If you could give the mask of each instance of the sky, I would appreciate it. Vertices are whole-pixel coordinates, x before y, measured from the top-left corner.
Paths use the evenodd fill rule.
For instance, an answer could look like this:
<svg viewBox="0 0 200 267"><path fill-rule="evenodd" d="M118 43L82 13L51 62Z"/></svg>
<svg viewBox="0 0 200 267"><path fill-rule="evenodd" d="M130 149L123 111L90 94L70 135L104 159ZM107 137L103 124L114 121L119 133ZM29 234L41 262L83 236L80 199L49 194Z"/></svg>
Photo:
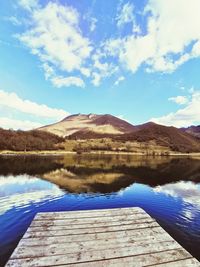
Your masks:
<svg viewBox="0 0 200 267"><path fill-rule="evenodd" d="M20 129L27 130L58 121L71 114L84 113L111 114L128 121L135 125L151 121L164 125L182 127L200 124L200 0L118 0L12 0L0 1L0 127L7 129Z"/></svg>

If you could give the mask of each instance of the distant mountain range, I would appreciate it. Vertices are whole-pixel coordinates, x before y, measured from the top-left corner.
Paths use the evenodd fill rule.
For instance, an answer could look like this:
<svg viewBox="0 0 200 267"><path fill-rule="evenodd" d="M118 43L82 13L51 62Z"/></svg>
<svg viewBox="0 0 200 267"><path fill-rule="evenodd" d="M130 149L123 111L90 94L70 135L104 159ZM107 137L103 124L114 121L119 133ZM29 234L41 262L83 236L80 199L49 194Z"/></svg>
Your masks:
<svg viewBox="0 0 200 267"><path fill-rule="evenodd" d="M146 142L153 141L157 145L168 147L172 150L177 151L187 152L196 151L200 152L200 126L192 126L187 128L183 128L169 127L150 122L144 124L138 125L133 125L124 120L108 114L103 115L91 114L76 114L67 117L61 121L56 123L39 128L40 130L55 134L61 137L65 137L69 139L91 139L109 137L115 140L124 141L131 141Z"/></svg>
<svg viewBox="0 0 200 267"><path fill-rule="evenodd" d="M196 126L192 126L185 128L181 128L181 130L194 136L200 138L200 125Z"/></svg>

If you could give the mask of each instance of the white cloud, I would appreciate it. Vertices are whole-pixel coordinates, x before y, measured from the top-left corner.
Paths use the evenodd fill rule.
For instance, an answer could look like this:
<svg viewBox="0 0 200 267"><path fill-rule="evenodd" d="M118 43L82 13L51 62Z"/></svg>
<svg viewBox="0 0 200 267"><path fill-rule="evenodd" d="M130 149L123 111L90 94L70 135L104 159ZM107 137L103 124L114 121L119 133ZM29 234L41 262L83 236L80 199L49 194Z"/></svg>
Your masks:
<svg viewBox="0 0 200 267"><path fill-rule="evenodd" d="M111 75L119 70L119 67L113 64L114 63L109 63L105 61L105 53L99 50L93 55L92 59L93 61L93 71L91 74L91 75L93 79L92 81L93 85L98 86L100 85L101 80L105 78L106 77L110 77Z"/></svg>
<svg viewBox="0 0 200 267"><path fill-rule="evenodd" d="M115 82L114 84L115 86L119 85L119 83L125 80L125 77L124 76L120 76Z"/></svg>
<svg viewBox="0 0 200 267"><path fill-rule="evenodd" d="M134 8L133 4L132 4L128 2L129 3L124 4L123 7L120 7L120 12L117 16L116 19L118 28L119 27L120 27L127 23L133 22L135 21L134 16L134 12L133 14Z"/></svg>
<svg viewBox="0 0 200 267"><path fill-rule="evenodd" d="M199 17L200 4L200 0L191 0L190 5L188 5L188 0L170 0L166 1L154 0L150 0L147 5L143 14L147 16L147 31L139 36L134 34L121 38L108 40L105 45L107 52L119 58L120 63L133 72L136 72L141 65L145 64L147 71L173 72L178 67L192 58L199 57L200 55L200 15ZM151 15L147 15L150 11Z"/></svg>
<svg viewBox="0 0 200 267"><path fill-rule="evenodd" d="M118 67L112 64L106 63L100 63L100 62L97 64L95 64L96 69L91 75L93 79L92 82L94 86L99 86L101 82L104 78L109 77L114 73L118 71Z"/></svg>
<svg viewBox="0 0 200 267"><path fill-rule="evenodd" d="M199 17L200 4L200 0L192 0L188 6L188 0L170 0L166 1L156 0L149 0L143 12L136 14L142 17L144 24L137 24L134 12L138 12L130 1L122 5L121 1L115 19L117 26L121 27L127 23L131 23L132 33L120 38L105 39L99 43L95 43L83 34L80 23L84 16L78 13L76 9L67 5L63 5L56 1L54 2L48 1L46 5L41 6L34 0L20 0L21 6L29 10L30 24L27 26L28 30L17 36L42 63L45 74L45 78L51 81L55 85L55 81L60 80L60 77L77 77L76 82L71 83L67 82L59 83L66 87L71 85L82 86L85 81L79 82L83 77L92 79L92 83L96 86L100 85L102 79L110 76L117 71L116 67L124 68L133 72L137 71L139 67L144 66L147 72L173 72L181 65L193 58L200 57L200 15ZM96 27L97 19L90 14L85 16L89 24L90 32L94 31ZM95 59L95 55L100 57Z"/></svg>
<svg viewBox="0 0 200 267"><path fill-rule="evenodd" d="M14 16L9 16L11 17L7 17L4 19L12 23L13 25L18 26L22 24L20 20L16 17Z"/></svg>
<svg viewBox="0 0 200 267"><path fill-rule="evenodd" d="M170 126L181 127L186 127L191 125L200 124L200 91L194 91L192 95L191 100L187 103L186 107L182 108L175 112L172 112L164 116L158 118L154 118L150 119L152 121L156 123Z"/></svg>
<svg viewBox="0 0 200 267"><path fill-rule="evenodd" d="M101 75L98 73L95 72L92 74L93 78L92 82L94 86L99 86L100 84L101 79Z"/></svg>
<svg viewBox="0 0 200 267"><path fill-rule="evenodd" d="M133 26L133 30L132 28L134 34L141 34L142 31L141 30L140 26L136 24L134 24Z"/></svg>
<svg viewBox="0 0 200 267"><path fill-rule="evenodd" d="M31 9L38 7L38 1L36 0L19 0L19 2L18 2L20 6L24 7L23 8L28 10L31 11Z"/></svg>
<svg viewBox="0 0 200 267"><path fill-rule="evenodd" d="M81 87L85 87L85 83L84 82L80 77L72 76L64 77L61 75L57 75L56 76L54 67L50 66L48 63L44 63L42 66L43 69L45 74L45 78L46 80L50 80L54 86L58 88L65 87L74 86ZM90 75L90 69L84 67L80 69L80 71L84 76L89 77Z"/></svg>
<svg viewBox="0 0 200 267"><path fill-rule="evenodd" d="M96 28L97 19L93 17L89 20L91 21L90 26L90 31L93 32Z"/></svg>
<svg viewBox="0 0 200 267"><path fill-rule="evenodd" d="M91 73L91 70L88 68L84 68L84 67L80 69L80 71L84 76L89 77L90 77Z"/></svg>
<svg viewBox="0 0 200 267"><path fill-rule="evenodd" d="M31 21L30 29L22 34L18 35L19 40L25 44L31 50L32 54L37 55L43 64L43 66L52 66L48 70L44 68L46 78L54 81L59 74L56 74L55 70L67 73L67 74L84 68L85 62L90 56L92 49L89 39L83 36L79 27L79 15L75 8L50 2L44 7L39 7L32 10L30 19ZM83 85L79 81L75 83L76 86ZM67 82L62 85L69 86L71 85Z"/></svg>
<svg viewBox="0 0 200 267"><path fill-rule="evenodd" d="M43 65L42 65L44 72L46 81L47 80L51 79L53 79L51 78L56 76L55 73L54 68L47 63L43 63Z"/></svg>
<svg viewBox="0 0 200 267"><path fill-rule="evenodd" d="M193 94L195 91L194 87L192 87L187 91L191 94Z"/></svg>
<svg viewBox="0 0 200 267"><path fill-rule="evenodd" d="M27 120L23 120L13 119L5 117L0 117L0 127L5 129L9 129L18 130L18 129L23 130L30 130L38 128L42 126L44 126L40 123Z"/></svg>
<svg viewBox="0 0 200 267"><path fill-rule="evenodd" d="M188 102L188 98L185 96L175 96L177 97L172 97L168 98L168 100L176 103L176 104L183 105L187 103Z"/></svg>
<svg viewBox="0 0 200 267"><path fill-rule="evenodd" d="M65 86L67 87L70 86L85 87L85 83L84 82L81 78L72 76L68 77L57 76L57 77L52 78L51 80L54 85L59 88Z"/></svg>
<svg viewBox="0 0 200 267"><path fill-rule="evenodd" d="M25 100L20 98L16 93L9 93L2 90L0 90L0 106L11 108L11 109L15 109L21 112L34 115L39 117L50 118L58 120L63 118L70 114L69 113L61 109L51 108L43 104L38 104L29 100Z"/></svg>

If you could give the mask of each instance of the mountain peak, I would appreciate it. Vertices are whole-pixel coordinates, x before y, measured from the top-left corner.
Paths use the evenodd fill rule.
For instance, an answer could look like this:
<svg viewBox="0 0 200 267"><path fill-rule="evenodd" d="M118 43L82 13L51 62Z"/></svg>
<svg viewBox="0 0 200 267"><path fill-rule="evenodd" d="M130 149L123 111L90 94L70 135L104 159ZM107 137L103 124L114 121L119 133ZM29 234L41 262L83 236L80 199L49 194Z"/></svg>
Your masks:
<svg viewBox="0 0 200 267"><path fill-rule="evenodd" d="M68 136L77 132L83 131L84 133L88 131L100 134L106 134L111 135L128 133L135 130L134 129L135 127L131 124L110 114L95 114L93 113L85 114L77 113L79 114L74 114L69 116L65 118L61 121L57 123L51 125L45 126L40 128L41 130L50 132L58 135L63 137Z"/></svg>

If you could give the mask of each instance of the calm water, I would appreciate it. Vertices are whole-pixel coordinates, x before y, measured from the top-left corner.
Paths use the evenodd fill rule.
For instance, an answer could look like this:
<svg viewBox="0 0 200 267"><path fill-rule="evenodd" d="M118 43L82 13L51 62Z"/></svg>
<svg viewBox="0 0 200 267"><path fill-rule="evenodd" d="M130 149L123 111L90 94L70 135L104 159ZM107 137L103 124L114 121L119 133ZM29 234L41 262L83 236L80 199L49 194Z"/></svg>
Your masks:
<svg viewBox="0 0 200 267"><path fill-rule="evenodd" d="M110 208L125 207L141 207L159 222L164 229L169 233L184 247L194 256L200 260L200 160L182 158L178 159L162 158L150 158L127 156L77 156L71 155L66 157L1 157L0 160L0 266L3 266L19 241L37 212Z"/></svg>

